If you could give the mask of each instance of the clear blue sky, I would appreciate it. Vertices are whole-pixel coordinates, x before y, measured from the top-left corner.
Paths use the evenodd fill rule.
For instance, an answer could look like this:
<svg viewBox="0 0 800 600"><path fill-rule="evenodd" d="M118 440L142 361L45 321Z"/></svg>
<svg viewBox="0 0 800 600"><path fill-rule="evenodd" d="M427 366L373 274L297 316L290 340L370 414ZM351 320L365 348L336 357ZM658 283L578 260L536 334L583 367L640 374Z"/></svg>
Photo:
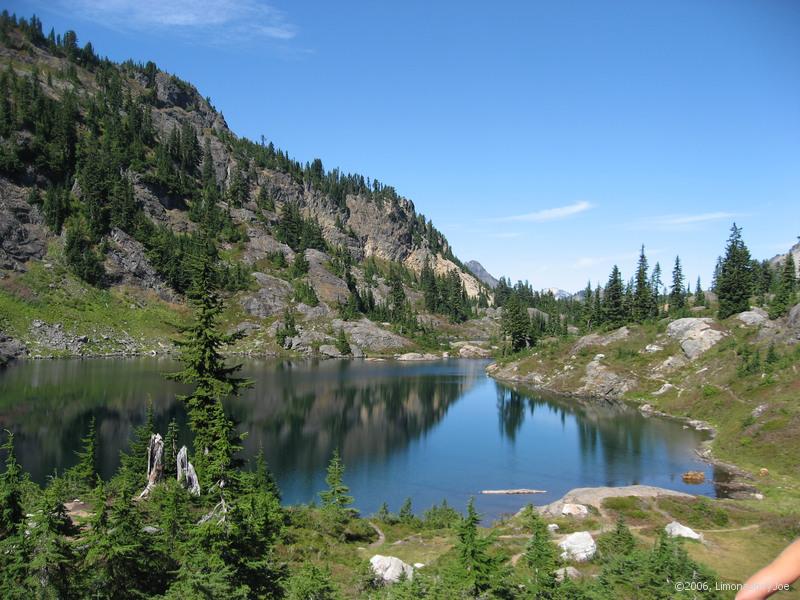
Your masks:
<svg viewBox="0 0 800 600"><path fill-rule="evenodd" d="M462 259L478 259L494 274L529 280L536 287L582 288L588 278L604 281L614 261L630 276L640 243L669 272L678 252L692 281L699 273L706 283L734 218L744 229L744 237L755 257L767 258L789 247L800 233L800 1L764 0L480 2L261 2L257 0L41 0L2 4L22 16L37 12L47 28L76 29L82 43L90 39L98 52L115 59L153 60L161 67L192 82L214 102L237 134L257 139L262 133L303 162L319 156L326 166L357 171L395 186L445 233Z"/></svg>

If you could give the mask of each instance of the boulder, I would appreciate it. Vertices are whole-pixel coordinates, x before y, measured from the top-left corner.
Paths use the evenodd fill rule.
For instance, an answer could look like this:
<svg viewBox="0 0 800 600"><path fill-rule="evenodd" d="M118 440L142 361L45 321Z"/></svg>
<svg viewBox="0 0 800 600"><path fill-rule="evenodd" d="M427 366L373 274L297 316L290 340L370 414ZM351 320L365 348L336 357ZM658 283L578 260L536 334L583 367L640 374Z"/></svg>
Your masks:
<svg viewBox="0 0 800 600"><path fill-rule="evenodd" d="M666 533L671 537L681 537L696 540L702 540L702 535L697 533L690 528L681 524L676 521L674 521L665 526Z"/></svg>
<svg viewBox="0 0 800 600"><path fill-rule="evenodd" d="M3 366L13 359L18 357L25 353L26 349L23 344L0 331L0 366Z"/></svg>
<svg viewBox="0 0 800 600"><path fill-rule="evenodd" d="M592 559L596 552L596 544L590 533L586 531L581 531L569 535L558 544L563 551L560 556L564 560L572 560L578 562L584 562Z"/></svg>
<svg viewBox="0 0 800 600"><path fill-rule="evenodd" d="M331 324L332 328L336 331L343 329L352 348L355 345L368 352L384 352L401 349L409 346L413 343L406 338L383 328L366 318L355 321L345 321L338 319L334 319Z"/></svg>
<svg viewBox="0 0 800 600"><path fill-rule="evenodd" d="M753 308L749 310L738 314L734 317L745 325L752 326L758 326L769 322L769 317L767 312L760 308Z"/></svg>
<svg viewBox="0 0 800 600"><path fill-rule="evenodd" d="M580 338L572 348L572 354L586 347L593 346L605 346L612 343L626 339L630 335L630 331L625 325L617 330L604 334L593 333Z"/></svg>
<svg viewBox="0 0 800 600"><path fill-rule="evenodd" d="M674 385L668 382L666 382L656 391L652 393L653 396L657 396L662 395L674 389L676 389Z"/></svg>
<svg viewBox="0 0 800 600"><path fill-rule="evenodd" d="M585 374L582 380L583 385L577 391L578 395L607 398L612 399L619 398L626 392L634 387L635 381L629 378L624 377L616 373L600 362L605 355L599 354L586 365Z"/></svg>
<svg viewBox="0 0 800 600"><path fill-rule="evenodd" d="M657 344L647 344L644 350L647 353L655 353L660 351L663 350L663 347Z"/></svg>
<svg viewBox="0 0 800 600"><path fill-rule="evenodd" d="M796 339L800 340L800 304L796 304L789 312L787 323L789 328L791 332Z"/></svg>
<svg viewBox="0 0 800 600"><path fill-rule="evenodd" d="M558 583L561 583L567 579L577 579L581 577L580 571L575 568L571 566L567 566L554 571L555 579Z"/></svg>
<svg viewBox="0 0 800 600"><path fill-rule="evenodd" d="M552 533L556 533L560 528L558 524L554 523L551 523L547 525L548 532Z"/></svg>
<svg viewBox="0 0 800 600"><path fill-rule="evenodd" d="M687 358L693 360L699 357L725 337L727 333L715 327L716 323L713 318L698 318L688 317L675 320L667 326L667 334L678 342Z"/></svg>
<svg viewBox="0 0 800 600"><path fill-rule="evenodd" d="M567 516L572 516L583 517L588 515L589 513L587 506L581 504L571 503L565 503L562 508L561 514Z"/></svg>
<svg viewBox="0 0 800 600"><path fill-rule="evenodd" d="M288 305L292 295L292 288L287 282L264 273L256 272L252 274L259 286L258 291L242 298L241 303L243 309L250 315L261 318L273 316L281 313Z"/></svg>
<svg viewBox="0 0 800 600"><path fill-rule="evenodd" d="M384 583L395 583L400 580L403 573L407 579L413 578L413 574L414 568L398 558L392 556L374 555L370 560L371 567L376 576L381 579Z"/></svg>
<svg viewBox="0 0 800 600"><path fill-rule="evenodd" d="M475 345L469 344L463 344L458 347L458 356L462 358L490 358L490 351Z"/></svg>

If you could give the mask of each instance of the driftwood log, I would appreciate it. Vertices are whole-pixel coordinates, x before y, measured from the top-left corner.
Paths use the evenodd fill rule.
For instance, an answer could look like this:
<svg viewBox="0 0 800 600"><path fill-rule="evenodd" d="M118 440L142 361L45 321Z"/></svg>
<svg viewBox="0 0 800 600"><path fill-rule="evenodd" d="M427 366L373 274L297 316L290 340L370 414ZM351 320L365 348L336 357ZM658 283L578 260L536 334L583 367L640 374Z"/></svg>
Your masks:
<svg viewBox="0 0 800 600"><path fill-rule="evenodd" d="M139 496L140 499L147 498L155 486L163 477L164 444L161 435L156 433L151 435L147 453L147 484L145 488Z"/></svg>
<svg viewBox="0 0 800 600"><path fill-rule="evenodd" d="M188 459L188 451L186 446L182 446L178 453L177 462L177 480L185 486L192 495L199 496L201 491L199 481L195 469Z"/></svg>

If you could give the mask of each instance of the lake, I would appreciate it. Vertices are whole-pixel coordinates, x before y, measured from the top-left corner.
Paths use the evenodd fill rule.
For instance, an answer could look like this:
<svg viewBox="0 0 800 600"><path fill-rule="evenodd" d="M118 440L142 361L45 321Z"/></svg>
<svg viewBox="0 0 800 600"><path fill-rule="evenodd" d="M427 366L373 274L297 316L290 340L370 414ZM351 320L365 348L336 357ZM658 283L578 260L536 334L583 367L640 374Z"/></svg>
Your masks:
<svg viewBox="0 0 800 600"><path fill-rule="evenodd" d="M253 456L261 447L280 485L286 503L312 502L324 485L325 466L334 448L340 449L347 468L345 479L362 513L371 514L386 500L394 512L410 496L416 513L444 499L460 510L473 495L478 509L488 518L515 511L528 502L540 504L554 500L573 487L648 484L713 496L712 468L698 459L694 452L704 435L669 419L646 418L630 407L516 391L485 376L486 361L450 359L436 362L245 360L242 373L255 380L255 387L227 404L230 413L248 435L243 454ZM164 380L163 373L178 369L174 360L161 358L48 360L17 362L0 372L0 426L14 432L19 460L35 481L44 482L49 474L72 466L91 417L96 417L103 477L112 475L135 427L144 421L147 398L152 399L157 429L163 434L172 417L181 424L185 443L189 442L183 407L174 397L186 388ZM480 496L481 489L536 488L548 493L532 496ZM680 475L688 470L705 471L707 484L684 485Z"/></svg>

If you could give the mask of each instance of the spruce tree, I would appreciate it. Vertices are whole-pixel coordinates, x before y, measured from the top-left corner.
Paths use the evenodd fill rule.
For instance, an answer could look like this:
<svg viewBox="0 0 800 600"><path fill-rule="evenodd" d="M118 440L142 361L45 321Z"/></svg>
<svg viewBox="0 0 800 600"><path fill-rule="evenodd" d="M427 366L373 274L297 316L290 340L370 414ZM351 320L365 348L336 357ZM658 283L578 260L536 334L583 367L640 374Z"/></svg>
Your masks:
<svg viewBox="0 0 800 600"><path fill-rule="evenodd" d="M6 430L7 438L0 448L5 454L5 470L0 477L0 541L16 533L19 525L23 522L25 515L22 503L22 494L23 472L16 460L13 435L10 431Z"/></svg>
<svg viewBox="0 0 800 600"><path fill-rule="evenodd" d="M705 294L701 286L701 280L699 275L696 282L694 297L694 306L705 306L706 302Z"/></svg>
<svg viewBox="0 0 800 600"><path fill-rule="evenodd" d="M632 307L632 316L634 321L638 322L642 322L650 317L652 312L652 292L651 283L648 278L648 262L645 253L644 245L642 244L637 268L634 285Z"/></svg>
<svg viewBox="0 0 800 600"><path fill-rule="evenodd" d="M684 277L681 264L680 257L676 255L672 277L672 285L669 298L670 312L674 314L680 314L684 309L686 304L685 300L684 285Z"/></svg>
<svg viewBox="0 0 800 600"><path fill-rule="evenodd" d="M327 509L346 514L353 510L348 507L354 502L353 497L349 495L349 488L344 483L343 479L345 468L340 456L338 449L335 449L329 462L325 479L328 489L319 493L322 503L323 509Z"/></svg>
<svg viewBox="0 0 800 600"><path fill-rule="evenodd" d="M91 416L89 427L87 434L82 440L82 450L75 453L78 457L78 464L71 469L71 474L80 485L87 489L94 487L98 470L98 452L95 417Z"/></svg>
<svg viewBox="0 0 800 600"><path fill-rule="evenodd" d="M624 285L622 281L621 274L618 267L614 265L605 288L602 302L603 322L611 327L618 327L625 324L626 318L624 303Z"/></svg>
<svg viewBox="0 0 800 600"><path fill-rule="evenodd" d="M769 311L770 318L774 319L784 315L794 304L796 297L795 291L797 287L796 272L795 262L790 251L787 255L783 263L776 292L770 304Z"/></svg>
<svg viewBox="0 0 800 600"><path fill-rule="evenodd" d="M719 301L718 318L724 319L734 314L748 310L752 287L752 282L750 254L741 237L741 230L734 222L727 244L724 258L721 260L716 282Z"/></svg>
<svg viewBox="0 0 800 600"><path fill-rule="evenodd" d="M474 499L470 498L467 508L467 513L462 519L457 529L457 535L456 550L464 581L470 592L476 597L481 595L490 589L497 573L498 561L488 553L490 538L481 536L478 531L478 525L481 519L474 507Z"/></svg>
<svg viewBox="0 0 800 600"><path fill-rule="evenodd" d="M233 422L225 414L223 400L237 395L244 388L251 386L253 382L235 375L241 368L241 364L226 366L222 350L242 337L241 332L228 335L220 332L219 321L224 303L215 289L216 273L209 259L201 259L189 297L195 311L191 325L180 328L183 338L176 341L183 366L183 370L169 375L170 379L194 386L192 393L178 397L186 405L190 427L194 435L194 463L204 488L227 480L234 462L234 456L239 449L239 437L236 433Z"/></svg>
<svg viewBox="0 0 800 600"><path fill-rule="evenodd" d="M531 571L531 592L538 597L546 597L551 594L556 585L554 572L559 562L559 558L557 550L551 539L547 526L534 507L530 506L526 509L528 523L532 536L525 548L524 559Z"/></svg>
<svg viewBox="0 0 800 600"><path fill-rule="evenodd" d="M528 316L526 308L522 305L517 294L512 292L503 309L501 320L501 330L504 335L509 338L512 352L517 352L529 346L531 343L530 320Z"/></svg>

